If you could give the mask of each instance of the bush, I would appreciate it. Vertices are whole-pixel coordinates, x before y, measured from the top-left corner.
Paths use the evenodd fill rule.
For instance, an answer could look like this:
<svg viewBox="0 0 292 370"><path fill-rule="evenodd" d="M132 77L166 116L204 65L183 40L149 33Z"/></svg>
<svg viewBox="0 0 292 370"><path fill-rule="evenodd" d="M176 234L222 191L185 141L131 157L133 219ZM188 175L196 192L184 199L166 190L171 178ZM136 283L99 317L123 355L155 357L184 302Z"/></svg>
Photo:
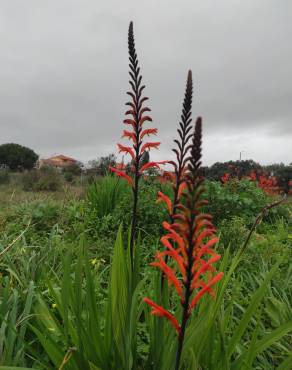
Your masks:
<svg viewBox="0 0 292 370"><path fill-rule="evenodd" d="M138 216L138 222L137 226L138 230L144 234L144 236L148 234L152 239L159 237L163 227L161 225L162 221L168 219L167 211L165 205L161 203L157 203L157 193L160 189L160 185L154 181L150 187L147 181L143 180L140 183L138 210L137 214ZM126 228L130 227L131 219L131 211L133 203L132 194L129 193L124 196L122 200L118 205L114 214L114 219L116 220L116 224L123 223Z"/></svg>
<svg viewBox="0 0 292 370"><path fill-rule="evenodd" d="M94 213L96 217L102 217L113 213L118 203L121 199L125 193L129 193L129 189L127 184L122 180L112 175L108 175L103 178L99 181L94 182L88 187L87 194L87 203L89 207Z"/></svg>
<svg viewBox="0 0 292 370"><path fill-rule="evenodd" d="M32 170L23 174L22 179L23 190L28 191L56 191L60 189L62 184L62 178L59 172L55 168L48 166L44 166L38 170Z"/></svg>
<svg viewBox="0 0 292 370"><path fill-rule="evenodd" d="M271 202L270 197L265 194L261 189L257 187L255 183L247 180L243 180L239 181L235 179L223 185L218 182L207 182L207 191L206 198L208 199L209 203L206 208L207 212L213 215L214 219L214 223L218 226L223 219L231 220L234 216L240 217L244 220L245 224L249 226L253 223L254 219L262 209L266 205Z"/></svg>
<svg viewBox="0 0 292 370"><path fill-rule="evenodd" d="M77 163L73 165L71 165L62 169L62 173L64 177L67 182L72 183L76 177L80 176L82 171L82 165L81 163Z"/></svg>
<svg viewBox="0 0 292 370"><path fill-rule="evenodd" d="M21 178L21 181L23 190L28 191L33 191L38 180L38 171L36 170L30 170L32 171L28 171L24 172Z"/></svg>
<svg viewBox="0 0 292 370"><path fill-rule="evenodd" d="M3 184L8 184L10 181L10 173L8 169L0 169L0 185Z"/></svg>
<svg viewBox="0 0 292 370"><path fill-rule="evenodd" d="M220 224L219 228L220 232L220 246L223 246L225 248L230 247L231 251L237 251L242 245L246 239L249 231L245 224L244 220L241 217L235 216L228 220L223 220Z"/></svg>

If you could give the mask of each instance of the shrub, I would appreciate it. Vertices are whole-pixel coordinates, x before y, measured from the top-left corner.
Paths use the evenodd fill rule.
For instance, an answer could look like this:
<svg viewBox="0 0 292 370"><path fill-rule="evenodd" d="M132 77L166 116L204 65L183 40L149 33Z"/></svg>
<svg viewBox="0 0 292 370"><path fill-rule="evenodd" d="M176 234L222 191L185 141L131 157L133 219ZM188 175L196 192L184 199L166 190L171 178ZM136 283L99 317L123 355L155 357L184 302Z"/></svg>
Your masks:
<svg viewBox="0 0 292 370"><path fill-rule="evenodd" d="M31 221L35 226L36 229L42 231L48 231L52 228L54 224L58 223L58 221L60 214L58 205L52 202L42 202L35 204L33 208L31 210Z"/></svg>
<svg viewBox="0 0 292 370"><path fill-rule="evenodd" d="M145 235L150 235L151 239L158 238L160 234L162 229L161 225L162 221L166 218L167 212L165 208L161 203L157 203L157 194L159 187L157 183L153 182L150 188L148 184L146 179L146 181L141 181L140 188L139 203L137 228L141 234L145 237ZM126 193L121 200L117 206L113 216L116 225L122 222L126 230L131 224L131 216L130 207L132 207L133 201L130 193Z"/></svg>
<svg viewBox="0 0 292 370"><path fill-rule="evenodd" d="M23 229L27 224L30 219L32 227L40 231L49 231L54 224L58 223L60 214L60 209L59 205L55 202L51 201L33 201L31 202L26 202L15 207L12 212L7 219L10 221L15 220L16 232L19 232L18 229ZM29 234L30 230L25 234Z"/></svg>
<svg viewBox="0 0 292 370"><path fill-rule="evenodd" d="M239 249L245 241L249 231L246 226L245 222L241 217L237 216L233 216L230 220L226 219L221 222L219 227L220 233L220 244L225 248L230 247L231 251L235 251Z"/></svg>
<svg viewBox="0 0 292 370"><path fill-rule="evenodd" d="M8 184L10 181L10 174L8 169L2 168L4 169L0 169L0 185L3 184Z"/></svg>
<svg viewBox="0 0 292 370"><path fill-rule="evenodd" d="M56 191L60 189L62 184L62 179L60 173L55 168L48 166L44 166L38 170L32 170L27 172L23 174L22 179L22 183L24 191Z"/></svg>
<svg viewBox="0 0 292 370"><path fill-rule="evenodd" d="M213 215L214 219L214 223L218 226L220 220L225 219L229 220L236 216L241 217L247 225L252 225L255 216L262 210L262 208L270 202L270 198L259 188L253 182L246 180L239 181L235 179L223 185L218 182L207 182L207 191L209 202L208 206L206 207L207 211Z"/></svg>
<svg viewBox="0 0 292 370"><path fill-rule="evenodd" d="M27 191L31 191L35 190L35 184L37 183L38 179L38 171L36 170L30 170L32 171L28 171L24 172L21 178L21 182L22 184L23 190Z"/></svg>
<svg viewBox="0 0 292 370"><path fill-rule="evenodd" d="M129 193L129 191L126 183L119 179L111 175L108 175L98 181L93 182L88 188L86 197L87 203L91 211L93 211L95 217L99 218L107 215L113 213L118 203L122 198L125 193Z"/></svg>
<svg viewBox="0 0 292 370"><path fill-rule="evenodd" d="M66 167L63 168L62 171L64 178L67 182L72 183L76 177L80 176L82 171L82 164L80 163L76 163L76 164Z"/></svg>

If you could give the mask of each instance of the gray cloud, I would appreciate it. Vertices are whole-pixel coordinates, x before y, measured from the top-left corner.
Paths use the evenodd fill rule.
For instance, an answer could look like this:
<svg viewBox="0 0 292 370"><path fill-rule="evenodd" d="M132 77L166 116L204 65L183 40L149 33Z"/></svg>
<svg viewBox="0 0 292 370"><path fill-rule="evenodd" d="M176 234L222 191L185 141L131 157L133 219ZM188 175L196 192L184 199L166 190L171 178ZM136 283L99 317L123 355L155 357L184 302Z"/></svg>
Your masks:
<svg viewBox="0 0 292 370"><path fill-rule="evenodd" d="M264 163L276 161L291 162L292 122L291 102L292 98L292 50L290 44L292 3L287 0L255 0L191 1L150 0L141 2L126 0L122 2L89 0L85 2L80 0L11 0L0 4L0 110L1 142L16 142L32 147L43 156L59 152L87 160L114 150L114 144L120 138L128 78L127 45L127 28L130 20L134 21L137 49L155 123L159 130L159 138L162 142L161 152L153 152L153 158L168 157L180 112L187 70L191 67L195 80L195 94L194 115L203 115L205 136L204 149L206 163L237 158L241 149L247 156Z"/></svg>

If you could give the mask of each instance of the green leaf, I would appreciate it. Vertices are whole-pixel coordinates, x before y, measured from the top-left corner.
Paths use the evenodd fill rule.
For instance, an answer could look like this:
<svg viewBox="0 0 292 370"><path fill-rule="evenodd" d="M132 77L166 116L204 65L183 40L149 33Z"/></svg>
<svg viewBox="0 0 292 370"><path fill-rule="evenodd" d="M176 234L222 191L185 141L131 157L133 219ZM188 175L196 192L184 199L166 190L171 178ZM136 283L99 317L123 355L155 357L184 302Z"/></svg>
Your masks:
<svg viewBox="0 0 292 370"><path fill-rule="evenodd" d="M38 370L34 368L15 367L5 366L0 366L0 370Z"/></svg>
<svg viewBox="0 0 292 370"><path fill-rule="evenodd" d="M265 350L272 345L277 341L283 337L283 336L292 331L292 320L290 320L290 321L286 323L281 325L281 326L274 330L263 338L262 340L258 341L256 345L255 346L255 354L257 355Z"/></svg>
<svg viewBox="0 0 292 370"><path fill-rule="evenodd" d="M268 284L277 270L280 263L280 260L272 269L268 274L260 286L251 298L250 303L233 334L227 349L227 354L229 358L230 358L239 342L241 338L248 326L252 317L256 312L257 309L263 298L267 288Z"/></svg>
<svg viewBox="0 0 292 370"><path fill-rule="evenodd" d="M278 370L291 370L292 366L292 353L275 369Z"/></svg>

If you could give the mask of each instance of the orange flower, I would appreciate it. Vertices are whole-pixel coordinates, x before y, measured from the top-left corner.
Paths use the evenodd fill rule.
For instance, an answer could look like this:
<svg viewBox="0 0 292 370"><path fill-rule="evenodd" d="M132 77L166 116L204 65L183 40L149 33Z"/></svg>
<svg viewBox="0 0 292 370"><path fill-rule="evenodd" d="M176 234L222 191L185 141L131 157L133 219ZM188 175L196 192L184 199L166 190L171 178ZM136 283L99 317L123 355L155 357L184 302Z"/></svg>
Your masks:
<svg viewBox="0 0 292 370"><path fill-rule="evenodd" d="M130 154L130 156L131 156L134 161L135 159L135 155L132 149L129 147L124 146L120 144L118 144L119 152L124 152L128 154Z"/></svg>
<svg viewBox="0 0 292 370"><path fill-rule="evenodd" d="M168 163L168 161L162 161L158 162L149 162L143 165L140 169L140 173L142 173L146 170L150 168L156 167L156 168L160 169L160 165Z"/></svg>
<svg viewBox="0 0 292 370"><path fill-rule="evenodd" d="M164 194L163 193L159 191L158 193L158 197L157 202L158 202L162 201L166 203L169 213L171 214L172 210L172 203L169 197Z"/></svg>
<svg viewBox="0 0 292 370"><path fill-rule="evenodd" d="M129 184L129 185L133 186L133 182L131 177L129 176L124 172L115 168L110 166L109 169L113 172L119 177L121 177L125 179L126 179L126 180Z"/></svg>
<svg viewBox="0 0 292 370"><path fill-rule="evenodd" d="M156 135L158 130L155 128L149 128L151 129L146 129L142 131L140 137L141 139L141 141L146 134L148 136L152 134L155 135Z"/></svg>
<svg viewBox="0 0 292 370"><path fill-rule="evenodd" d="M142 147L141 150L141 154L147 149L154 148L158 149L158 148L160 144L160 142L147 142L149 143L145 143Z"/></svg>
<svg viewBox="0 0 292 370"><path fill-rule="evenodd" d="M161 317L165 317L171 324L175 329L177 332L179 336L180 334L180 327L177 320L175 318L169 311L158 305L154 302L151 300L147 298L144 298L143 301L152 307L152 309L151 313L154 315L160 316Z"/></svg>

